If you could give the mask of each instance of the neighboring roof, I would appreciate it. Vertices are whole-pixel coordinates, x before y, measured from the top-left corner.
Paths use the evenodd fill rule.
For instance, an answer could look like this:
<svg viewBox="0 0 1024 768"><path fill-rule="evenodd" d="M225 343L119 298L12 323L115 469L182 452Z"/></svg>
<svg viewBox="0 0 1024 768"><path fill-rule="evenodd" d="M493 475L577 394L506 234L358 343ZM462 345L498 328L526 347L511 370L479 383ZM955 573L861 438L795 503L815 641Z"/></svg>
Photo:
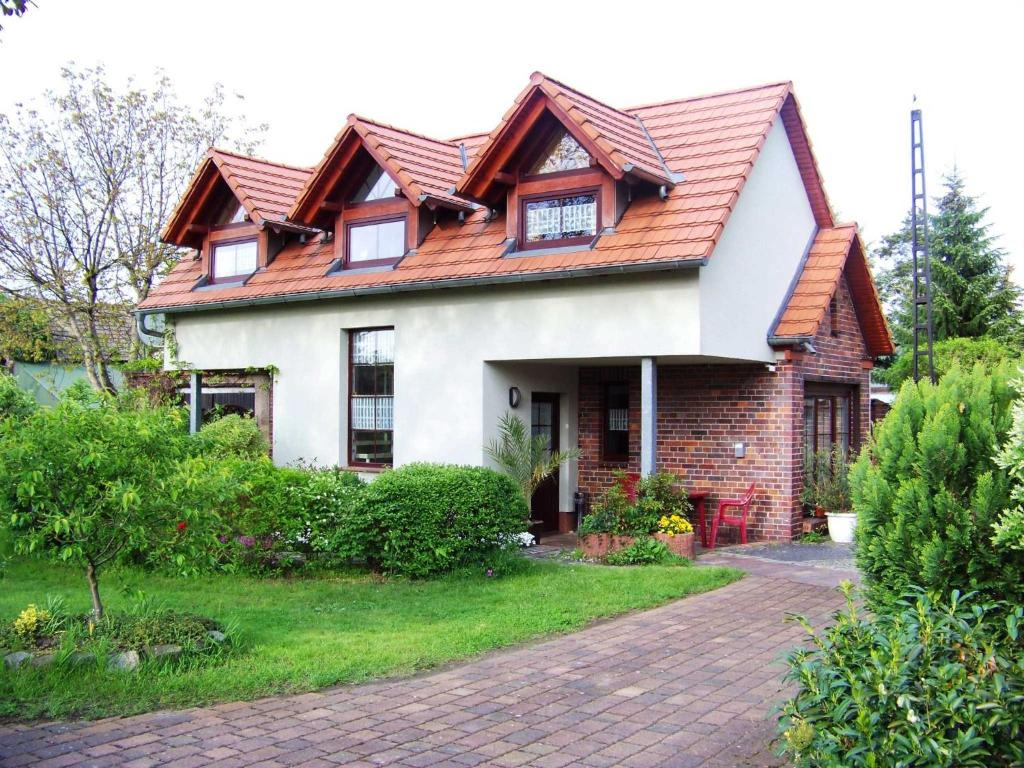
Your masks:
<svg viewBox="0 0 1024 768"><path fill-rule="evenodd" d="M414 206L426 202L462 210L473 210L474 206L467 201L454 196L449 192L464 172L459 146L455 143L431 138L355 115L350 115L345 125L294 199L288 215L296 221L312 222L318 207L344 169L339 165L344 164L350 142L359 141L379 165L386 170Z"/></svg>
<svg viewBox="0 0 1024 768"><path fill-rule="evenodd" d="M417 250L409 253L393 270L327 274L334 257L332 245L289 243L265 271L255 273L243 286L190 291L200 275L198 263L183 261L140 307L144 310L169 309L281 297L310 298L348 290L402 285L428 288L470 280L571 275L575 270L672 268L688 262L698 266L710 258L773 124L781 117L797 158L811 158L799 166L818 227L834 226L790 84L779 83L618 111L641 119L671 172L683 174L685 180L669 190L665 201L652 194L632 201L611 233L602 234L593 248L551 254L508 257L504 217L489 220L483 208L467 215L464 224L442 217ZM487 140L479 133L443 142L455 148L464 143L470 156L477 156Z"/></svg>
<svg viewBox="0 0 1024 768"><path fill-rule="evenodd" d="M770 336L773 344L780 345L812 339L816 336L841 279L845 275L867 348L872 357L890 354L894 351L891 335L883 313L859 235L856 224L845 224L819 230L808 252L778 321Z"/></svg>
<svg viewBox="0 0 1024 768"><path fill-rule="evenodd" d="M254 223L261 225L267 221L284 222L297 194L305 184L311 173L311 169L276 163L211 147L161 234L161 239L180 245L190 223L207 198L218 177L222 178Z"/></svg>
<svg viewBox="0 0 1024 768"><path fill-rule="evenodd" d="M544 104L555 115L614 178L619 179L629 172L657 184L673 185L677 179L668 169L655 143L648 134L639 116L609 106L577 91L539 72L531 74L530 82L476 152L464 176L457 186L458 192L481 196L480 190L490 182L489 163L505 143L517 141L516 134L520 123L529 123L542 113L535 104L537 98L545 99Z"/></svg>

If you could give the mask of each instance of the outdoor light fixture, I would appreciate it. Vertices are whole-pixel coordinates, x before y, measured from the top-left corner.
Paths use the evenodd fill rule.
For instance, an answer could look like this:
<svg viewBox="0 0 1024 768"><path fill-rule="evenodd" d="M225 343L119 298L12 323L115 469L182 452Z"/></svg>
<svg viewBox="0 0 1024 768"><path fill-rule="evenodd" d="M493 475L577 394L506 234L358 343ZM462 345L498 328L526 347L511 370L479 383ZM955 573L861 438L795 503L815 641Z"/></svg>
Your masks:
<svg viewBox="0 0 1024 768"><path fill-rule="evenodd" d="M509 406L514 409L519 406L521 399L521 393L518 387L513 386L509 388Z"/></svg>

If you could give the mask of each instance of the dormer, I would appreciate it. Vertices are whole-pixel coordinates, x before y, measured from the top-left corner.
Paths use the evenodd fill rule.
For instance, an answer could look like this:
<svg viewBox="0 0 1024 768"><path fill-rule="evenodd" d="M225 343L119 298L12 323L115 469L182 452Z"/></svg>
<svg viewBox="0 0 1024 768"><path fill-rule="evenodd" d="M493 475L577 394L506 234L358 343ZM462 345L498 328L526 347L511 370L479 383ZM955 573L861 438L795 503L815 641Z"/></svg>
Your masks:
<svg viewBox="0 0 1024 768"><path fill-rule="evenodd" d="M357 269L389 269L421 244L440 216L471 212L475 206L450 194L450 188L463 171L459 147L453 143L436 140L350 114L347 122L299 194L289 214L291 220L333 233L335 258L330 272L342 272Z"/></svg>
<svg viewBox="0 0 1024 768"><path fill-rule="evenodd" d="M266 267L281 249L289 236L317 234L316 230L298 225L286 218L286 212L309 176L309 170L269 162L216 149L210 149L161 235L164 242L195 250L202 263L202 276L196 286L242 284L255 272Z"/></svg>
<svg viewBox="0 0 1024 768"><path fill-rule="evenodd" d="M511 252L531 252L540 249L589 247L604 232L612 231L631 200L640 195L665 195L682 177L670 171L639 117L603 104L537 72L530 83L478 151L452 192L492 208L506 210L506 233Z"/></svg>

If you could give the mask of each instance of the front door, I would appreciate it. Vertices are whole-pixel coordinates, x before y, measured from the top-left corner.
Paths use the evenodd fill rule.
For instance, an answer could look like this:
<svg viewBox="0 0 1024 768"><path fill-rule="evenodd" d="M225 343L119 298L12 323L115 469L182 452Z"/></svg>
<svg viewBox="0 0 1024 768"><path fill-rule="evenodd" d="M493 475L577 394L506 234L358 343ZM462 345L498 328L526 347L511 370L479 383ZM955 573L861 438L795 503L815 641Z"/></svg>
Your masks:
<svg viewBox="0 0 1024 768"><path fill-rule="evenodd" d="M554 393L532 393L531 422L531 431L533 436L545 436L548 440L549 451L559 451L559 395ZM558 531L559 491L559 480L557 471L542 482L533 496L531 508L531 518L538 522L532 530L536 532Z"/></svg>

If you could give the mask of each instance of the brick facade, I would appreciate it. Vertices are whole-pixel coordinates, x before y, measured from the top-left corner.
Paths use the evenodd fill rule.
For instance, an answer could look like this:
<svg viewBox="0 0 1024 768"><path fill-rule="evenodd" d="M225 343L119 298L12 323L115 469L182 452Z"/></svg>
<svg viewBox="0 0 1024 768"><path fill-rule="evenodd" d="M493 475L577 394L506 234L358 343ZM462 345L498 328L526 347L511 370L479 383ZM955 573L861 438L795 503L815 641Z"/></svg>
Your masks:
<svg viewBox="0 0 1024 768"><path fill-rule="evenodd" d="M658 372L658 468L679 475L687 487L709 490L708 515L713 513L720 498L739 496L753 481L759 488L747 527L752 540L788 540L798 532L803 509L800 501L803 471L803 400L805 383L843 384L852 387L852 430L861 440L869 434L869 368L866 350L845 279L837 291L835 317L826 317L814 342L817 354L791 352L772 369L765 364L711 365L660 365ZM580 436L579 487L594 497L611 483L614 470L639 471L640 441L640 370L638 366L581 368L579 384L579 432ZM601 459L601 433L604 383L625 381L630 385L630 449L628 462L606 462ZM739 441L745 444L745 457L736 459L734 447ZM728 541L736 532L725 528L721 539Z"/></svg>

